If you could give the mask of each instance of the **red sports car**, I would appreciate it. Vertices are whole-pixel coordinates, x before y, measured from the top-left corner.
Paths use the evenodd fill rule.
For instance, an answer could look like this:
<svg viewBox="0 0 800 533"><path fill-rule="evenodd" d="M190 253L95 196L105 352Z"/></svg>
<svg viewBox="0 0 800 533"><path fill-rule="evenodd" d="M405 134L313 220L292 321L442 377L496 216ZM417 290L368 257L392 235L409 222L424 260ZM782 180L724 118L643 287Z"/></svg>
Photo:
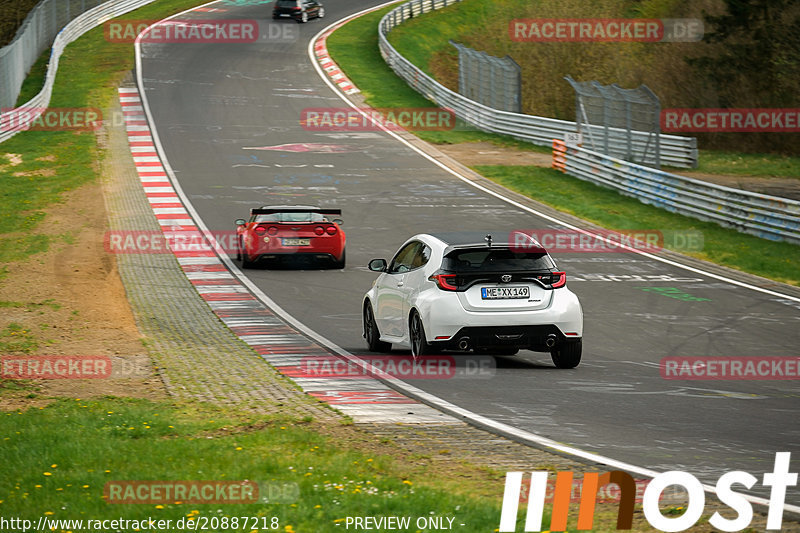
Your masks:
<svg viewBox="0 0 800 533"><path fill-rule="evenodd" d="M294 206L268 206L252 209L249 221L237 219L237 260L241 260L243 268L250 268L261 262L274 262L287 258L307 258L324 260L333 268L345 268L345 234L341 228L342 220L330 216L341 215L341 209L324 209L312 206L292 205Z"/></svg>

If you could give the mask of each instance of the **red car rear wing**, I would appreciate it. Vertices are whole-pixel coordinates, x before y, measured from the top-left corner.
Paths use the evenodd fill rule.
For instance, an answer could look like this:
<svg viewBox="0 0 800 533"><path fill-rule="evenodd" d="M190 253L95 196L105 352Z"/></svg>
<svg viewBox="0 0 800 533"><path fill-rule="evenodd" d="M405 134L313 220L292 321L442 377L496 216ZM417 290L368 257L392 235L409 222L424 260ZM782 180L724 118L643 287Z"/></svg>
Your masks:
<svg viewBox="0 0 800 533"><path fill-rule="evenodd" d="M273 209L255 208L251 210L251 215L273 214L278 213L316 213L324 215L341 215L342 211L341 209L320 209L298 208L277 208Z"/></svg>

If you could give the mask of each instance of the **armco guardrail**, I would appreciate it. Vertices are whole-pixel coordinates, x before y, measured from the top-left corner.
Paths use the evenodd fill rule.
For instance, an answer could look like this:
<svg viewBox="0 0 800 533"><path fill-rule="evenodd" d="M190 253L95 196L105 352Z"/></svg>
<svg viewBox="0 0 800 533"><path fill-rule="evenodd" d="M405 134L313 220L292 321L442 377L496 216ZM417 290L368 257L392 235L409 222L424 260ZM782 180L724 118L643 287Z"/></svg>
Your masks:
<svg viewBox="0 0 800 533"><path fill-rule="evenodd" d="M101 4L105 0L40 0L28 14L10 43L0 49L0 109L13 107L28 71L41 54L50 47L59 31L69 22L80 14Z"/></svg>
<svg viewBox="0 0 800 533"><path fill-rule="evenodd" d="M540 145L549 146L553 138L563 139L565 133L577 133L577 124L573 122L497 110L480 104L444 87L407 60L388 42L387 35L392 28L415 16L452 5L461 0L411 0L388 12L379 22L379 46L385 62L413 88L441 107L452 109L459 118L479 129L490 132L504 134ZM677 167L693 168L697 167L697 147L695 138L660 134L661 164ZM633 149L639 153L645 153L649 142L652 153L652 141L647 132L633 132ZM612 129L613 134L609 141L611 151L626 151L627 145L623 135L624 131ZM593 136L600 138L601 127L594 126L589 130L583 125L584 139L588 142Z"/></svg>
<svg viewBox="0 0 800 533"><path fill-rule="evenodd" d="M736 189L673 174L628 162L580 147L567 146L563 141L553 139L553 167L572 176L614 189L625 195L634 197L645 203L699 219L710 221L770 240L780 240L800 244L800 202L793 200Z"/></svg>
<svg viewBox="0 0 800 533"><path fill-rule="evenodd" d="M153 2L154 0L110 0L86 11L69 22L57 34L52 44L50 58L43 88L37 95L20 107L28 111L31 118L38 116L49 104L60 57L66 46L91 29L102 24L108 20ZM33 12L28 16L12 43L0 49L0 78L5 83L22 83L27 72L43 50L33 53L24 47L31 46L34 51L38 48L34 41L50 32L46 28L59 22L62 17L57 13L48 19L40 10L38 15ZM0 131L0 142L4 142L19 132L13 128L6 131ZM14 90L9 89L9 94L18 95L19 87ZM89 4L92 0L87 0L83 5ZM15 113L14 108L6 113ZM7 107L14 106L13 100ZM0 123L3 123L1 114Z"/></svg>

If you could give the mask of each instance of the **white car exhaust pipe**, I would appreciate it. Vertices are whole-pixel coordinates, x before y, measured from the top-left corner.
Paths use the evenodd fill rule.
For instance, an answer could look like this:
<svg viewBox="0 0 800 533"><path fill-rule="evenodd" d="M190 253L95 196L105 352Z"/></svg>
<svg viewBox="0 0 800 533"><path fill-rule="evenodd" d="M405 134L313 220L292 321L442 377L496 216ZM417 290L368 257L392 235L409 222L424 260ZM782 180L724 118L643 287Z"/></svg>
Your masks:
<svg viewBox="0 0 800 533"><path fill-rule="evenodd" d="M547 338L545 342L545 343L548 348L552 348L556 345L557 339L556 335L554 334L549 334Z"/></svg>

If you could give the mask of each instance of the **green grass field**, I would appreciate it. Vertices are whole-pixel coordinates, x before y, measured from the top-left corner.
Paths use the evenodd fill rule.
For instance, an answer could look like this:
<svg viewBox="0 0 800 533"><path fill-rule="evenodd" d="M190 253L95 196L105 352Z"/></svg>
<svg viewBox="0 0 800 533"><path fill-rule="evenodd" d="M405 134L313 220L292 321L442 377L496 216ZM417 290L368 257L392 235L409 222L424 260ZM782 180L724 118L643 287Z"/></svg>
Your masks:
<svg viewBox="0 0 800 533"><path fill-rule="evenodd" d="M454 484L427 479L388 456L359 452L311 429L309 420L246 417L205 405L177 406L146 401L108 398L99 400L63 399L41 409L0 413L0 447L3 457L3 485L0 489L0 516L37 520L41 515L53 519L154 519L213 524L227 517L249 517L248 526L215 527L210 530L326 532L342 531L345 517L369 515L449 516L469 525L468 531L493 531L500 513L497 503L456 491ZM256 504L250 498L223 500L216 493L190 503L168 498L152 499L147 491L141 503L110 503L106 497L127 494L111 487L123 487L126 481L155 481L164 486L176 481L246 481L255 483ZM498 481L498 497L503 482Z"/></svg>

